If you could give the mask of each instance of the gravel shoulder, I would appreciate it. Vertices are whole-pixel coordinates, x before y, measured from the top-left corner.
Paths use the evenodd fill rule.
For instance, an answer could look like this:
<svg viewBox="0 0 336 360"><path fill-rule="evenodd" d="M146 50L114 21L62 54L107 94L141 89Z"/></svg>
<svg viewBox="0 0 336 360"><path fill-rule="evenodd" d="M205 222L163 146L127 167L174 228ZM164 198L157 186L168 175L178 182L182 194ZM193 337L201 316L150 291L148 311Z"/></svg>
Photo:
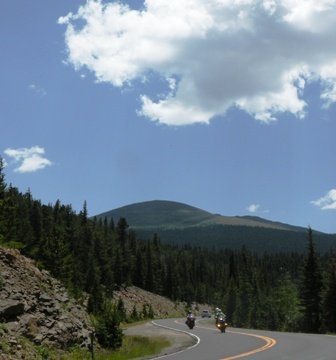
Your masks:
<svg viewBox="0 0 336 360"><path fill-rule="evenodd" d="M164 349L161 353L147 357L140 358L141 360L148 359L152 359L157 357L166 355L177 352L188 347L194 345L195 341L192 337L184 333L179 332L163 328L155 325L150 322L142 324L133 326L123 330L125 335L137 335L153 337L162 336L166 338L171 342L171 346Z"/></svg>

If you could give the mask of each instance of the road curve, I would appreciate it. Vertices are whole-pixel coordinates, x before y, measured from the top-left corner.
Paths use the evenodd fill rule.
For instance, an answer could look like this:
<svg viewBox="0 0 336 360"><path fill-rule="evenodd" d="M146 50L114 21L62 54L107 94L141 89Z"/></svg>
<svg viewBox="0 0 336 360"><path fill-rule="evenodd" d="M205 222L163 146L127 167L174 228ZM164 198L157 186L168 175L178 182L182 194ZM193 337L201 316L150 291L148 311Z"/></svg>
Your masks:
<svg viewBox="0 0 336 360"><path fill-rule="evenodd" d="M174 354L162 356L159 359L176 360L234 360L238 359L259 360L336 360L336 337L324 335L288 333L229 328L226 333L222 334L215 327L212 321L206 320L197 320L196 327L190 331L184 323L184 319L165 319L152 322L157 326L161 326L178 331L186 332L195 339L195 344L187 349Z"/></svg>

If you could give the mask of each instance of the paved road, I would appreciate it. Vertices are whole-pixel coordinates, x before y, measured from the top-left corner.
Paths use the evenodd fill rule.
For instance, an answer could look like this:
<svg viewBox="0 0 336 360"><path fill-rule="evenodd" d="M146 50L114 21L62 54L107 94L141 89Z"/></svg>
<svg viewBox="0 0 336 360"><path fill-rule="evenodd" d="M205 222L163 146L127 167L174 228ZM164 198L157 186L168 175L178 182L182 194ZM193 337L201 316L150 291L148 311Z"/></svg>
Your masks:
<svg viewBox="0 0 336 360"><path fill-rule="evenodd" d="M199 320L193 330L189 330L184 323L184 319L167 319L165 320L156 320L154 323L159 326L163 326L181 331L185 331L195 338L195 344L188 349L175 354L161 357L164 360L233 360L237 359L258 360L336 360L336 336L286 333L228 328L226 333L222 334L215 327L212 321L204 320Z"/></svg>

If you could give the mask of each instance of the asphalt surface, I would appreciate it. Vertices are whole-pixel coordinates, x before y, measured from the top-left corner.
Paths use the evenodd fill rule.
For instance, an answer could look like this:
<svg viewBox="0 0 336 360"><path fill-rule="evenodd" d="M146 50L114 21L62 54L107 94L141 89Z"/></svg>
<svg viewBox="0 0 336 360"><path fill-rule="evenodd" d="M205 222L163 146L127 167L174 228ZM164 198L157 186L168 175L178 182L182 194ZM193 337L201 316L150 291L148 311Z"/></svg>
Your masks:
<svg viewBox="0 0 336 360"><path fill-rule="evenodd" d="M216 329L213 320L197 320L196 327L190 331L184 323L184 319L166 319L164 320L155 320L154 324L165 329L176 330L182 334L188 334L193 340L186 349L180 350L176 353L161 356L156 358L171 360L233 360L237 359L260 360L336 360L336 336L308 334L285 333L231 328L227 328L226 333L222 333Z"/></svg>

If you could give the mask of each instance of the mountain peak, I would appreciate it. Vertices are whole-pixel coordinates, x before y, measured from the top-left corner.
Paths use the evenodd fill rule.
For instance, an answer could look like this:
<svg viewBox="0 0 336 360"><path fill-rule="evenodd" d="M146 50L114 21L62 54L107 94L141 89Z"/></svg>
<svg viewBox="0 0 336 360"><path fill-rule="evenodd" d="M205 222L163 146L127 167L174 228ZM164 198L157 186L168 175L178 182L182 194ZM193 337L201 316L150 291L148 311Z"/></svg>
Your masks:
<svg viewBox="0 0 336 360"><path fill-rule="evenodd" d="M306 229L296 227L278 222L274 222L255 216L226 216L212 213L184 203L166 200L152 200L132 204L117 208L97 215L97 218L105 218L109 219L112 217L116 222L119 218L124 217L132 228L137 229L174 229L190 227L207 226L212 225L235 226L246 226L270 228L286 230L295 228L295 231L305 230Z"/></svg>
<svg viewBox="0 0 336 360"><path fill-rule="evenodd" d="M97 218L102 218L107 217L108 219L112 217L115 221L122 217L126 218L127 221L132 228L178 228L182 227L195 226L204 221L213 217L214 215L208 212L186 204L174 201L162 200L152 200L128 205L97 215Z"/></svg>
<svg viewBox="0 0 336 360"><path fill-rule="evenodd" d="M153 200L128 205L97 215L97 219L102 218L113 219L115 223L121 218L125 218L132 229L136 231L139 237L145 239L150 239L157 233L162 242L176 244L188 244L196 246L203 246L221 248L239 249L243 246L255 251L297 251L304 252L306 245L306 228L291 225L264 219L256 216L225 216L209 212L180 202L164 200ZM324 251L335 246L335 235L330 235L314 232L318 248Z"/></svg>

